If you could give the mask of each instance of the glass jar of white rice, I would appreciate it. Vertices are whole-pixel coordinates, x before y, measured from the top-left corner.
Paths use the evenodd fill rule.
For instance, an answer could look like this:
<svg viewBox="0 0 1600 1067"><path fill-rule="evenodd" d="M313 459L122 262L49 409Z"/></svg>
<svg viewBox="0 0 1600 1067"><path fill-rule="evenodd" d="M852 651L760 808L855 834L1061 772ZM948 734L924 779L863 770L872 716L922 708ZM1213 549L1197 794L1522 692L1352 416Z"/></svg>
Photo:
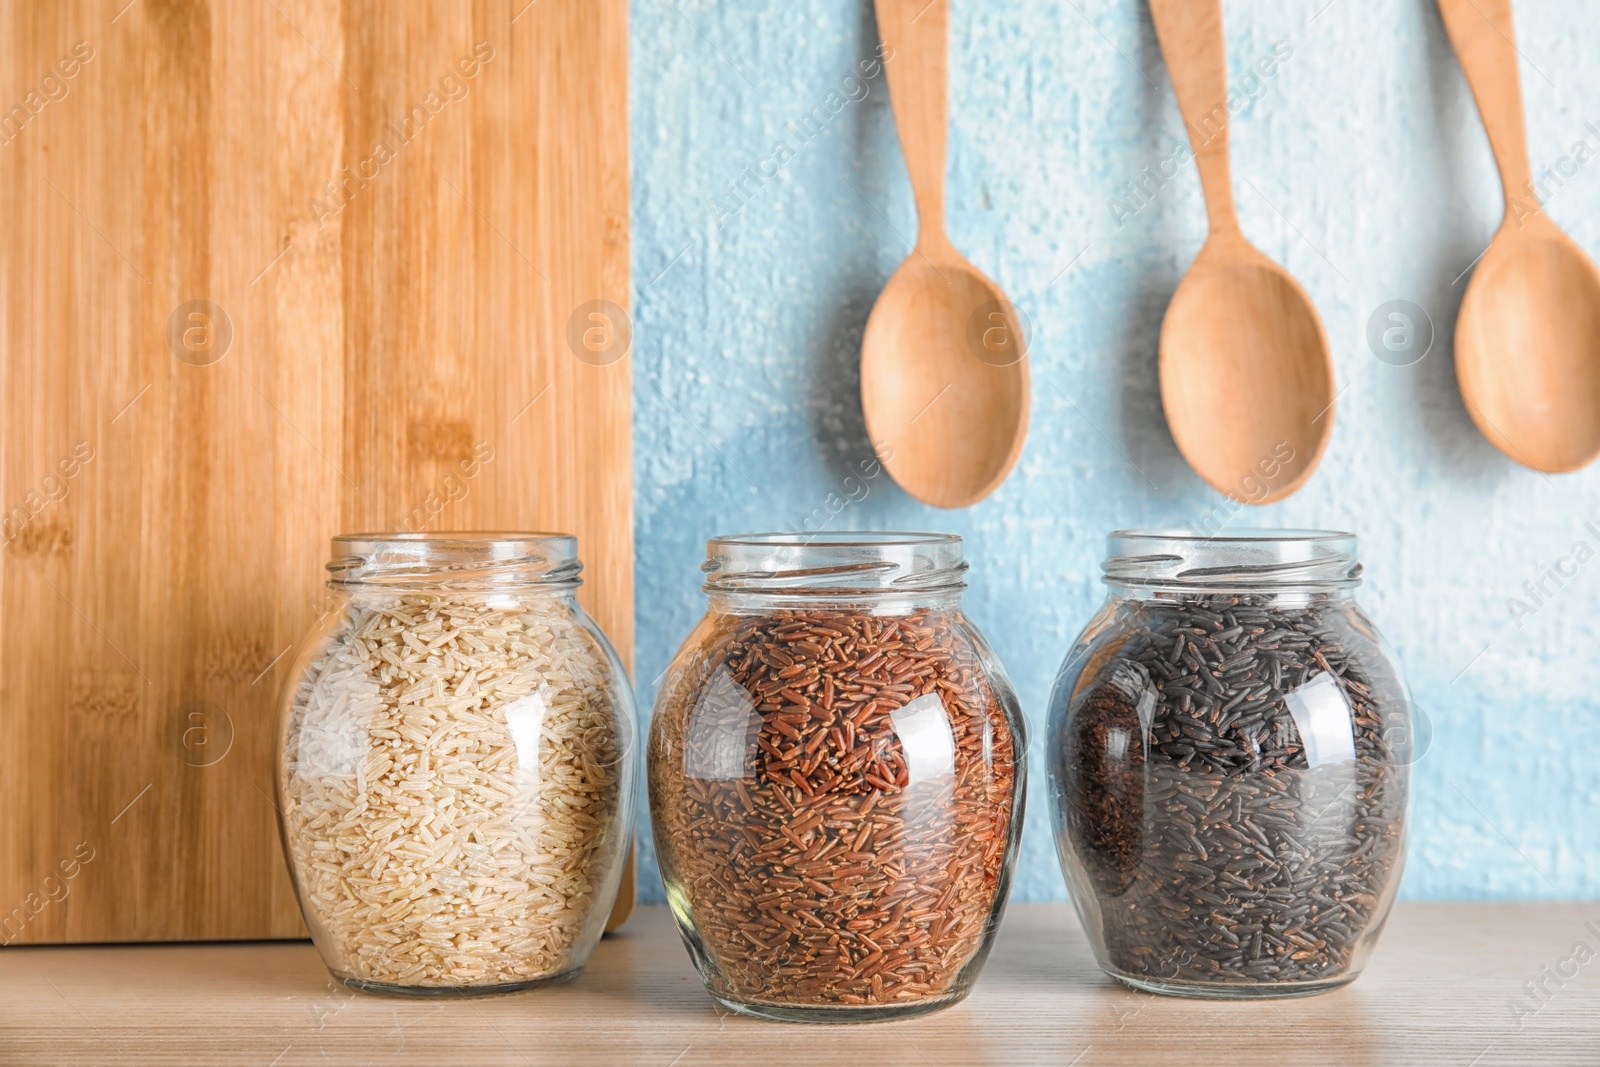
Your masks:
<svg viewBox="0 0 1600 1067"><path fill-rule="evenodd" d="M334 538L329 570L333 604L301 647L283 694L277 788L284 848L304 917L320 953L336 977L355 988L410 994L468 994L510 990L567 979L581 970L603 931L623 871L633 802L634 705L629 682L611 644L576 601L581 566L572 536L515 533L350 534Z"/></svg>

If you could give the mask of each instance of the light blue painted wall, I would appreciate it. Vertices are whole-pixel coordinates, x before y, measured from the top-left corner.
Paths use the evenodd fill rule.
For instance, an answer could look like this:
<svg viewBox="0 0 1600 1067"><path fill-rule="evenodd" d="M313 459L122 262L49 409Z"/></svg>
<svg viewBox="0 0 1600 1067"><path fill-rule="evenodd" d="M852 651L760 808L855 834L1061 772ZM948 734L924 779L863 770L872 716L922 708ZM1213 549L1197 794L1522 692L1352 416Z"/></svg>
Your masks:
<svg viewBox="0 0 1600 1067"><path fill-rule="evenodd" d="M1403 892L1411 898L1600 897L1600 623L1600 561L1588 564L1533 616L1514 623L1507 602L1583 539L1600 549L1600 469L1547 478L1508 462L1475 431L1457 391L1449 352L1466 270L1499 223L1498 183L1479 121L1430 0L1227 0L1227 37L1234 78L1282 39L1294 52L1232 127L1236 195L1247 235L1300 279L1324 316L1343 393L1331 446L1315 478L1292 500L1233 519L1234 523L1344 528L1361 534L1368 578L1360 597L1397 649L1436 736L1416 769L1411 848ZM634 0L631 29L638 671L642 701L703 608L698 568L708 534L797 527L870 451L858 406L857 346L874 297L908 249L917 224L881 77L805 145L784 127L824 100L878 44L866 0ZM1009 482L981 505L954 514L921 506L881 476L832 526L959 531L973 563L967 608L1001 654L1034 726L1033 776L1016 899L1064 898L1044 806L1041 715L1059 659L1103 596L1097 577L1105 533L1115 527L1193 522L1225 502L1186 468L1163 422L1156 380L1157 333L1165 305L1205 233L1193 164L1120 227L1108 200L1185 138L1146 9L1138 0L953 0L948 208L952 239L1032 317L1034 396L1029 444ZM1600 157L1600 20L1583 0L1518 5L1530 152L1538 171L1583 141ZM1437 326L1432 352L1411 368L1378 362L1363 339L1372 310L1396 297L1424 306ZM1585 248L1600 252L1600 158L1550 192L1549 211ZM712 202L782 139L796 154L734 213ZM659 881L647 849L641 886L660 900Z"/></svg>

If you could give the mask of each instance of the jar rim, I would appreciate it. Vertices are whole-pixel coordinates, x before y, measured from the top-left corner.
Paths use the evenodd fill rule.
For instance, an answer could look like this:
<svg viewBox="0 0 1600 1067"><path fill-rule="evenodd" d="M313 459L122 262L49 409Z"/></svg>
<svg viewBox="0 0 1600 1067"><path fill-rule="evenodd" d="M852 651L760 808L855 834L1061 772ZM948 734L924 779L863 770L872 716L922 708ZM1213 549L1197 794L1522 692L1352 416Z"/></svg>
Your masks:
<svg viewBox="0 0 1600 1067"><path fill-rule="evenodd" d="M708 540L708 555L712 546L723 545L795 546L823 545L845 547L870 547L908 545L942 545L961 546L962 538L957 534L907 531L820 531L815 533L797 532L770 532L715 536Z"/></svg>
<svg viewBox="0 0 1600 1067"><path fill-rule="evenodd" d="M1311 528L1281 527L1247 527L1213 534L1189 527L1133 528L1115 530L1108 535L1108 545L1115 541L1157 540L1200 541L1212 543L1281 541L1288 542L1307 542L1356 541L1356 535L1342 531Z"/></svg>
<svg viewBox="0 0 1600 1067"><path fill-rule="evenodd" d="M962 555L962 538L956 534L907 531L825 531L752 533L715 536L706 542L705 593L739 593L814 598L890 595L930 596L958 592L966 586L963 577L968 565Z"/></svg>
<svg viewBox="0 0 1600 1067"><path fill-rule="evenodd" d="M1103 579L1109 586L1208 590L1240 590L1305 591L1347 589L1359 584L1361 569L1357 556L1358 537L1344 531L1287 528L1244 528L1216 533L1190 528L1123 529L1108 534L1106 558L1102 565Z"/></svg>
<svg viewBox="0 0 1600 1067"><path fill-rule="evenodd" d="M400 586L468 590L517 586L574 587L581 583L582 563L578 557L576 536L562 533L513 531L389 531L336 534L330 541L330 558L326 566L331 586Z"/></svg>

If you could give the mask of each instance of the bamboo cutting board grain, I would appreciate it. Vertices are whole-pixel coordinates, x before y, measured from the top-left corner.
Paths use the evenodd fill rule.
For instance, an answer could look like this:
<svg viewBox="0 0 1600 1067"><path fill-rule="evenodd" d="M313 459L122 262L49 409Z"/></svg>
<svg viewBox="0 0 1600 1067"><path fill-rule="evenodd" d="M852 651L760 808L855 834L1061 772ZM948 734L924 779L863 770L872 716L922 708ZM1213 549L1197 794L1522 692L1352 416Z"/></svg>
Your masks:
<svg viewBox="0 0 1600 1067"><path fill-rule="evenodd" d="M587 568L583 600L625 654L632 646L626 104L626 0L366 2L109 0L73 3L19 2L0 10L0 466L0 507L6 508L0 584L0 940L14 943L286 937L304 934L279 852L271 793L276 697L288 651L317 615L329 535L355 529L556 529L577 533Z"/></svg>

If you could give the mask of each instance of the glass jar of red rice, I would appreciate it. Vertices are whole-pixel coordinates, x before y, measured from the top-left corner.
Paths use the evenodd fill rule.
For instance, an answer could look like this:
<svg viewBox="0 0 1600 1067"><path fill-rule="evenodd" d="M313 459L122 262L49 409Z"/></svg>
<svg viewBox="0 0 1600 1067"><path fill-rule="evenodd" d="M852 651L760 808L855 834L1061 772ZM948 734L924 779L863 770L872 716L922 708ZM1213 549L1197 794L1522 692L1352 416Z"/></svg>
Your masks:
<svg viewBox="0 0 1600 1067"><path fill-rule="evenodd" d="M836 1022L884 1019L924 1013L956 1002L969 991L989 950L1005 903L1021 827L1026 749L1019 705L992 651L960 609L966 567L959 537L937 533L721 536L708 543L708 612L679 650L657 695L648 752L651 819L667 897L692 960L713 997L735 1011L780 1020Z"/></svg>

